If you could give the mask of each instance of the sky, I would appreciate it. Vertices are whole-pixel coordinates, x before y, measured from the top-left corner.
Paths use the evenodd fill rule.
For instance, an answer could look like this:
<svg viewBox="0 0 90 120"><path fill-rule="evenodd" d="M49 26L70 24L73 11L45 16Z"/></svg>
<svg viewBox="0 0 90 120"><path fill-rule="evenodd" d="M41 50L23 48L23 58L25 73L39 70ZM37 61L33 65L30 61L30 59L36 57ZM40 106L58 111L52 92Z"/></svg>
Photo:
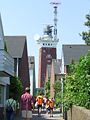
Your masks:
<svg viewBox="0 0 90 120"><path fill-rule="evenodd" d="M58 5L58 7L57 12L58 10L57 19L58 17L57 26L58 33L57 35L59 39L59 42L57 46L57 57L60 58L61 56L61 48L62 44L83 44L84 42L80 36L79 35L81 32L86 30L88 29L84 26L84 22L86 21L85 15L89 13L90 13L90 0L0 0L0 11L3 25L4 35L12 35L10 36L17 35L24 35L27 37L28 55L31 56L35 56L35 60L36 78L36 84L38 80L38 73L39 55L39 45L38 47L36 40L35 42L34 36L38 34L39 35L41 36L43 33L43 28L48 24L53 25L54 23L53 19L54 17L53 10L54 12L53 5L49 4L52 2L57 2L62 3Z"/></svg>

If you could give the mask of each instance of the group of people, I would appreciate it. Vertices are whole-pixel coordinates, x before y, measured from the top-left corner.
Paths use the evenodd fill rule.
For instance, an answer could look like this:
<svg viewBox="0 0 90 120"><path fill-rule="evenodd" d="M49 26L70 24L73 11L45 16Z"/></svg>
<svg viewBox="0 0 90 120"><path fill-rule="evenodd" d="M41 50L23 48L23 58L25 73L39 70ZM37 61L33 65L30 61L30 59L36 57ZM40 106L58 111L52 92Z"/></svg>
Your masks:
<svg viewBox="0 0 90 120"><path fill-rule="evenodd" d="M17 103L13 96L11 95L10 94L9 99L6 100L5 111L6 116L6 120L15 120L16 116L16 112L18 108L21 114L21 120L30 120L31 117L32 119L32 107L34 103L33 102L33 98L31 94L30 96L30 91L29 87L26 87L25 90L25 94L24 92L21 96L20 103Z"/></svg>
<svg viewBox="0 0 90 120"><path fill-rule="evenodd" d="M44 106L46 110L46 113L51 115L49 116L52 117L53 117L53 113L54 103L54 99L52 98L49 99L48 97L44 97L40 94L41 95L37 96L36 101L38 109L38 115L39 117L42 110L43 105Z"/></svg>
<svg viewBox="0 0 90 120"><path fill-rule="evenodd" d="M18 107L19 111L20 109L21 115L22 120L31 120L32 116L32 109L34 109L35 105L36 102L37 104L38 112L38 116L42 115L41 114L43 105L44 105L46 109L46 113L47 113L51 116L49 117L53 117L54 100L53 98L49 99L48 97L43 97L42 94L38 95L35 99L31 94L30 96L30 91L29 87L26 87L25 89L25 93L24 93L21 95L20 104L15 101L11 95L10 98L7 100L6 101L5 109L6 113L6 120L15 120L15 116L16 116L15 114Z"/></svg>
<svg viewBox="0 0 90 120"><path fill-rule="evenodd" d="M53 113L54 103L54 99L52 98L48 99L47 97L46 103L45 107L46 105L46 113L49 114L50 112L50 117L53 117Z"/></svg>

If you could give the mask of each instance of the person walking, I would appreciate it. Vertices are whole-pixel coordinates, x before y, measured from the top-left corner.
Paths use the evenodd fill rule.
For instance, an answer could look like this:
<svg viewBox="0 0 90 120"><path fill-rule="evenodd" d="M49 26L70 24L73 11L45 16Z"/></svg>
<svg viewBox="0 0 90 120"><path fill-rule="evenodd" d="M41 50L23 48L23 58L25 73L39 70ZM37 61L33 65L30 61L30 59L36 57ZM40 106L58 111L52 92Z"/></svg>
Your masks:
<svg viewBox="0 0 90 120"><path fill-rule="evenodd" d="M9 120L14 120L15 119L16 107L16 99L15 101L12 95L11 96L10 94L9 99L6 100L6 107L5 105L6 111L6 119Z"/></svg>
<svg viewBox="0 0 90 120"><path fill-rule="evenodd" d="M49 103L49 98L47 96L46 105L46 114L49 114L50 110Z"/></svg>
<svg viewBox="0 0 90 120"><path fill-rule="evenodd" d="M39 94L36 99L38 107L38 116L40 116L42 110L43 98L42 94L40 92L40 96Z"/></svg>
<svg viewBox="0 0 90 120"><path fill-rule="evenodd" d="M30 120L32 117L32 110L33 102L33 98L31 94L30 96L30 88L28 87L25 88L25 93L21 95L21 100L20 105L22 117L22 120Z"/></svg>
<svg viewBox="0 0 90 120"><path fill-rule="evenodd" d="M50 117L53 117L53 113L54 103L54 99L52 97L50 100L49 98L49 102L50 112Z"/></svg>

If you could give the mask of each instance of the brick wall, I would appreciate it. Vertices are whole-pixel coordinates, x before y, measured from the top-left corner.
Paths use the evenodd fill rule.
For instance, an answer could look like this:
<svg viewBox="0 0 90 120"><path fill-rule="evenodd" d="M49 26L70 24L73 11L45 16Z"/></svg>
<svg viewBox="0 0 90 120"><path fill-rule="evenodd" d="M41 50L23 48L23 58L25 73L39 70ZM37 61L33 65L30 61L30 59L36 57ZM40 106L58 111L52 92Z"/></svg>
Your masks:
<svg viewBox="0 0 90 120"><path fill-rule="evenodd" d="M73 106L67 113L67 120L90 120L90 110L86 109L82 107L77 106Z"/></svg>
<svg viewBox="0 0 90 120"><path fill-rule="evenodd" d="M39 70L38 79L38 87L41 88L39 87L44 87L46 75L46 71L47 65L51 65L52 61L52 59L56 59L56 55L57 57L56 52L56 48L43 48L43 47L39 49L39 68L38 72Z"/></svg>

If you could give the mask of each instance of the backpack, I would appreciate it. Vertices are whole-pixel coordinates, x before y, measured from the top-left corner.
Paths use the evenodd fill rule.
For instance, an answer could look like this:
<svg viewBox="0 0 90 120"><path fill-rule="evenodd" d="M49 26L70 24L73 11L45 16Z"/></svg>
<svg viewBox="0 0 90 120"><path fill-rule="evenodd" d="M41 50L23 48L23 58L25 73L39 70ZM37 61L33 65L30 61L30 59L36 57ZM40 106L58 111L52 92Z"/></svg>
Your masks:
<svg viewBox="0 0 90 120"><path fill-rule="evenodd" d="M6 107L6 112L13 112L12 104L14 100L13 100L11 104L10 103L8 99L8 103L9 103Z"/></svg>
<svg viewBox="0 0 90 120"><path fill-rule="evenodd" d="M54 106L54 101L52 100L51 99L49 104L50 108L53 108Z"/></svg>
<svg viewBox="0 0 90 120"><path fill-rule="evenodd" d="M37 100L38 104L38 105L42 105L43 101L43 99L40 95Z"/></svg>

